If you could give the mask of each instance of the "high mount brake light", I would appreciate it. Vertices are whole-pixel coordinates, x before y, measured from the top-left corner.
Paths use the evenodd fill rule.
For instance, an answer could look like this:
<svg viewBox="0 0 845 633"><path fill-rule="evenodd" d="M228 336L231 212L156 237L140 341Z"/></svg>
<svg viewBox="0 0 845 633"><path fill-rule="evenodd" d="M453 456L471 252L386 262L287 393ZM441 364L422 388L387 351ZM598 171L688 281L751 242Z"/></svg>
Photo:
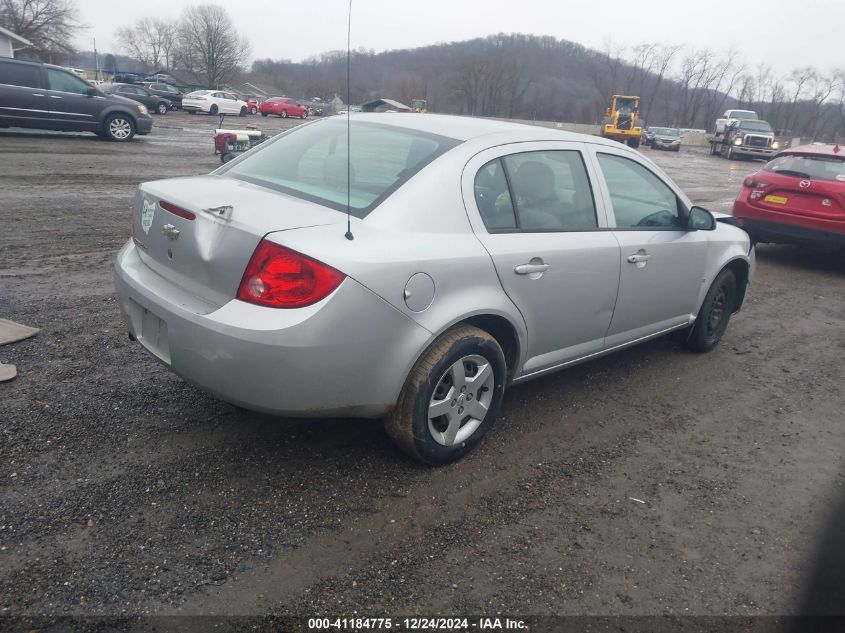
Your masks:
<svg viewBox="0 0 845 633"><path fill-rule="evenodd" d="M158 204L163 209L179 217L192 221L196 217L194 213L181 208L171 203L165 201L161 199Z"/></svg>
<svg viewBox="0 0 845 633"><path fill-rule="evenodd" d="M236 297L243 301L267 307L280 308L296 308L308 306L320 301L333 292L345 278L344 274L316 260L268 240L262 240L255 250L243 276Z"/></svg>

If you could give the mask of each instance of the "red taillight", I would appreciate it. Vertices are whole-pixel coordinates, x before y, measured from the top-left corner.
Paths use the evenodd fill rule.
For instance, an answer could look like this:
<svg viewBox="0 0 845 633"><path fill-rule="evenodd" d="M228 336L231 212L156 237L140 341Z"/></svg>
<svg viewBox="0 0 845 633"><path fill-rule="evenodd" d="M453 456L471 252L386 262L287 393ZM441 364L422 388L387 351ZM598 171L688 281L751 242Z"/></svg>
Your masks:
<svg viewBox="0 0 845 633"><path fill-rule="evenodd" d="M195 219L195 214L163 200L160 200L158 204L163 209L177 216L191 221Z"/></svg>
<svg viewBox="0 0 845 633"><path fill-rule="evenodd" d="M280 308L295 308L308 306L318 302L335 290L345 278L344 274L318 261L270 241L262 240L254 252L241 281L236 298L243 301L269 307Z"/></svg>
<svg viewBox="0 0 845 633"><path fill-rule="evenodd" d="M769 187L770 185L767 183L756 180L757 173L745 178L743 183L745 187L757 189L764 189Z"/></svg>

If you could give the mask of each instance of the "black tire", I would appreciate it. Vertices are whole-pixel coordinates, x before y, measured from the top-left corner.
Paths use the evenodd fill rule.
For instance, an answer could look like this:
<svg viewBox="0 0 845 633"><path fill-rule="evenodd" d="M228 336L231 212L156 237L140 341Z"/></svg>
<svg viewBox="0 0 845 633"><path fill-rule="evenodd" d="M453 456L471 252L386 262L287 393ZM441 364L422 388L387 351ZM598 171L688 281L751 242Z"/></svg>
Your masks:
<svg viewBox="0 0 845 633"><path fill-rule="evenodd" d="M128 115L121 113L115 113L108 116L103 122L102 131L103 138L113 142L127 142L131 141L135 134L136 128L134 120Z"/></svg>
<svg viewBox="0 0 845 633"><path fill-rule="evenodd" d="M301 119L306 119L308 115L308 114L307 110L303 110L302 114L300 116Z"/></svg>
<svg viewBox="0 0 845 633"><path fill-rule="evenodd" d="M268 115L268 113L266 112L261 112L261 116L263 117L267 117Z"/></svg>
<svg viewBox="0 0 845 633"><path fill-rule="evenodd" d="M242 107L239 112L239 116L242 117L248 116L247 115L248 111L246 106L242 106Z"/></svg>
<svg viewBox="0 0 845 633"><path fill-rule="evenodd" d="M188 114L193 115L197 114L196 113L196 111L194 110L187 110Z"/></svg>
<svg viewBox="0 0 845 633"><path fill-rule="evenodd" d="M711 351L718 345L725 332L734 309L737 295L737 283L736 278L732 270L725 268L717 276L713 282L703 302L695 323L692 328L686 342L691 350L702 353Z"/></svg>
<svg viewBox="0 0 845 633"><path fill-rule="evenodd" d="M254 115L258 113L258 111L257 107L253 106L250 111L250 115Z"/></svg>
<svg viewBox="0 0 845 633"><path fill-rule="evenodd" d="M475 446L494 423L502 401L507 373L505 358L500 345L490 334L474 326L460 325L444 333L424 352L411 371L400 394L396 407L385 422L386 432L401 449L416 460L431 465L441 465L460 459ZM463 414L465 404L467 411L478 405L471 404L474 397L472 384L469 390L451 394L455 389L451 379L451 369L463 359L479 357L487 361L492 372L492 379L486 387L480 387L477 393L488 399L487 410L477 427L465 438L450 445L445 445L434 438L431 428L437 432L440 424L447 426L449 418ZM429 423L429 406L437 390L450 389L444 393L448 414ZM478 420L467 415L460 423L459 433ZM462 366L468 371L474 370L472 360ZM448 402L453 394L458 397ZM474 371L480 371L476 363ZM445 434L445 428L438 431Z"/></svg>
<svg viewBox="0 0 845 633"><path fill-rule="evenodd" d="M626 142L628 146L635 149L639 147L640 143L640 139L630 139Z"/></svg>
<svg viewBox="0 0 845 633"><path fill-rule="evenodd" d="M280 112L280 117L283 118L287 118L288 116L287 110L283 109Z"/></svg>
<svg viewBox="0 0 845 633"><path fill-rule="evenodd" d="M209 114L213 116L218 114L218 108L216 104L212 104L209 110Z"/></svg>
<svg viewBox="0 0 845 633"><path fill-rule="evenodd" d="M156 107L156 110L157 114L162 115L166 115L168 111L168 107L166 103L162 102L159 102Z"/></svg>

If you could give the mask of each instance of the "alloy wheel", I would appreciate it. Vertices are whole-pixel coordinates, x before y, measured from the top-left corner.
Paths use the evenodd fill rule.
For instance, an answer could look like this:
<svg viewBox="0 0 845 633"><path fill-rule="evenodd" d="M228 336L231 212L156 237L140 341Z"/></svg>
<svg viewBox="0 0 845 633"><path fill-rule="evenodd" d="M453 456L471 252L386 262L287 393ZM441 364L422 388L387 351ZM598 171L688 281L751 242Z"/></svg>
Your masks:
<svg viewBox="0 0 845 633"><path fill-rule="evenodd" d="M132 127L129 121L121 117L114 117L109 124L109 132L112 137L118 140L124 140L131 135Z"/></svg>

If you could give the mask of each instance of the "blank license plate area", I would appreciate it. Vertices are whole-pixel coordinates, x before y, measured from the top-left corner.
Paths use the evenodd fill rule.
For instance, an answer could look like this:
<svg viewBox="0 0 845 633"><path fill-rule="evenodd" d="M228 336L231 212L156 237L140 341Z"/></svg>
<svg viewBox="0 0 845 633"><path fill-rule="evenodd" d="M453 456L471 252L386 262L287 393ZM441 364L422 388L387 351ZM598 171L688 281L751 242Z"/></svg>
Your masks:
<svg viewBox="0 0 845 633"><path fill-rule="evenodd" d="M169 347L167 323L158 317L154 313L133 301L132 312L136 328L136 339L149 351L164 362L169 364L171 360Z"/></svg>

